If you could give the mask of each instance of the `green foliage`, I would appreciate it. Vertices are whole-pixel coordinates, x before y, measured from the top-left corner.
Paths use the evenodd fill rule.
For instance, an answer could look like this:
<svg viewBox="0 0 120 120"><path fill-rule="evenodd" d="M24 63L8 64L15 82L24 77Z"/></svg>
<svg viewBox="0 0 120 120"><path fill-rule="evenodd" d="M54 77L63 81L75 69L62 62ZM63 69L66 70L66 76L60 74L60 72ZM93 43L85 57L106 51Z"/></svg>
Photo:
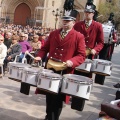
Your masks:
<svg viewBox="0 0 120 120"><path fill-rule="evenodd" d="M119 29L120 29L119 25L120 27L120 0L112 0L112 2L108 3L110 2L101 3L99 6L98 12L99 10L99 15L103 15L100 17L98 17L98 21L102 23L105 22L107 22L110 14L111 12L114 13L114 18L115 24L118 30Z"/></svg>

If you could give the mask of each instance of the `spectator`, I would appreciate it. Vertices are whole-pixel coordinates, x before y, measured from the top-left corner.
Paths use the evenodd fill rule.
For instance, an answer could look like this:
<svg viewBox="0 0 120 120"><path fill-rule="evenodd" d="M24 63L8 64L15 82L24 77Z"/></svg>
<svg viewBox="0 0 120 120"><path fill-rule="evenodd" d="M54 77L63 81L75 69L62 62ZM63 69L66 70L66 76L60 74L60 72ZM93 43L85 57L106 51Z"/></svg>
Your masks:
<svg viewBox="0 0 120 120"><path fill-rule="evenodd" d="M4 63L3 62L6 56L7 52L7 48L4 44L3 41L4 43L4 38L1 34L0 36L0 63ZM1 75L2 72L0 68L0 77L2 77L2 73Z"/></svg>
<svg viewBox="0 0 120 120"><path fill-rule="evenodd" d="M7 63L9 62L13 62L17 54L18 55L19 55L21 51L21 45L18 43L19 37L18 35L13 35L12 38L12 43L10 47L7 51L7 55L4 61L4 72L6 67L7 67Z"/></svg>
<svg viewBox="0 0 120 120"><path fill-rule="evenodd" d="M25 34L25 40L28 41L28 34Z"/></svg>
<svg viewBox="0 0 120 120"><path fill-rule="evenodd" d="M34 35L33 37L33 41L30 43L33 51L35 51L39 49L41 49L42 44L41 43L39 40L39 36L38 35Z"/></svg>
<svg viewBox="0 0 120 120"><path fill-rule="evenodd" d="M4 43L7 47L8 50L10 46L12 42L11 43L11 39L12 33L8 32L6 32L5 36Z"/></svg>
<svg viewBox="0 0 120 120"><path fill-rule="evenodd" d="M21 52L22 52L19 59L19 62L22 62L23 56L24 58L25 53L31 52L32 51L32 47L30 46L29 42L25 40L25 34L23 33L21 33L20 36L19 44L21 45Z"/></svg>
<svg viewBox="0 0 120 120"><path fill-rule="evenodd" d="M40 43L41 41L42 46L40 47L43 47L45 43L45 35L43 34L38 33L39 39Z"/></svg>

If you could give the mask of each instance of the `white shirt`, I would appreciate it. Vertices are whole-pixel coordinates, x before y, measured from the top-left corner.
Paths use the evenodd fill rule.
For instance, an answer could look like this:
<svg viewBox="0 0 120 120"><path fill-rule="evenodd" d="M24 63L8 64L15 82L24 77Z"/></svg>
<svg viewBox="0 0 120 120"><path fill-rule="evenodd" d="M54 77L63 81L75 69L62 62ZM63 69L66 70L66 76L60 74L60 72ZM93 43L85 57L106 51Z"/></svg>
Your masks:
<svg viewBox="0 0 120 120"><path fill-rule="evenodd" d="M4 63L3 62L7 54L7 48L3 43L1 44L0 45L0 63Z"/></svg>
<svg viewBox="0 0 120 120"><path fill-rule="evenodd" d="M88 22L89 27L92 23L92 20L88 20L90 21L85 21L85 23Z"/></svg>

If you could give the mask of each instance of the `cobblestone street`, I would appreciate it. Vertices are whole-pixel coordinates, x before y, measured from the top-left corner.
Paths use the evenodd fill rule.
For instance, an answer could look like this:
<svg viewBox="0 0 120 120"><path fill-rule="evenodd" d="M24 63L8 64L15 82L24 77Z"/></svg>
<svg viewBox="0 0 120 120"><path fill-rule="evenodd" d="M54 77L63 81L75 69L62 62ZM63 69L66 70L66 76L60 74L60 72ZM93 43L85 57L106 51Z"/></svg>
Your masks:
<svg viewBox="0 0 120 120"><path fill-rule="evenodd" d="M19 92L20 90L20 83L12 80L8 79L7 74L5 74L4 79L0 78L0 120L40 120L44 119L45 115L45 96L43 95L38 95L34 94L34 92L36 88L35 87L31 87L30 94L29 96L24 95ZM113 66L112 75L106 78L104 86L97 84L94 83L92 91L90 97L89 101L86 101L85 107L83 111L81 112L76 111L71 109L70 106L71 105L64 105L64 108L60 117L60 120L96 120L100 111L100 107L102 102L109 102L115 99L115 95L116 89L112 86L118 82L119 82L120 74L120 46L116 47L113 55L112 63L113 61Z"/></svg>

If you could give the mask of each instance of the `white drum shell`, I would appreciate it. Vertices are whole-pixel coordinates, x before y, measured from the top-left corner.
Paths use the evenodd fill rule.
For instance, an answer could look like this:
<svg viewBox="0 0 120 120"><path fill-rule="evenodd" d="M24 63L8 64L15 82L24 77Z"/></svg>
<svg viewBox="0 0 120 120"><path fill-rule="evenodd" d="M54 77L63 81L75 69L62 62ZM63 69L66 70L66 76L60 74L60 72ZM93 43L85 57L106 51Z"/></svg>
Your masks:
<svg viewBox="0 0 120 120"><path fill-rule="evenodd" d="M12 64L12 62L8 64L8 77L13 79L21 81L22 79L22 72L25 66L26 67L32 67L30 65L21 63L15 63L13 62Z"/></svg>
<svg viewBox="0 0 120 120"><path fill-rule="evenodd" d="M34 86L37 86L37 81L38 77L39 69L29 68L25 68L23 69L22 78L22 82L27 83Z"/></svg>
<svg viewBox="0 0 120 120"><path fill-rule="evenodd" d="M84 63L83 63L77 67L75 69L79 71L88 72L90 72L92 64L92 60L88 59L86 59Z"/></svg>
<svg viewBox="0 0 120 120"><path fill-rule="evenodd" d="M110 76L111 74L112 66L112 62L106 60L94 59L93 62L91 69L91 71L97 74L101 74L106 76Z"/></svg>
<svg viewBox="0 0 120 120"><path fill-rule="evenodd" d="M63 76L66 78L63 78L62 87L61 92L69 95L78 97L86 99L89 99L90 94L92 85L92 80L89 78L83 76L77 75L73 75L75 78L76 76L80 78L76 80L78 81L82 81L87 80L88 82L88 79L90 83L88 84L84 84L80 83L82 84L73 82L71 80L67 79L65 79L69 76L73 76L71 75L67 74Z"/></svg>
<svg viewBox="0 0 120 120"><path fill-rule="evenodd" d="M62 77L61 75L54 73L43 72L39 75L37 87L41 89L45 90L49 92L58 93L61 83Z"/></svg>
<svg viewBox="0 0 120 120"><path fill-rule="evenodd" d="M104 43L108 43L112 41L109 41L110 37L111 29L112 31L112 26L108 25L104 25L103 23L102 28L103 26L104 39Z"/></svg>

